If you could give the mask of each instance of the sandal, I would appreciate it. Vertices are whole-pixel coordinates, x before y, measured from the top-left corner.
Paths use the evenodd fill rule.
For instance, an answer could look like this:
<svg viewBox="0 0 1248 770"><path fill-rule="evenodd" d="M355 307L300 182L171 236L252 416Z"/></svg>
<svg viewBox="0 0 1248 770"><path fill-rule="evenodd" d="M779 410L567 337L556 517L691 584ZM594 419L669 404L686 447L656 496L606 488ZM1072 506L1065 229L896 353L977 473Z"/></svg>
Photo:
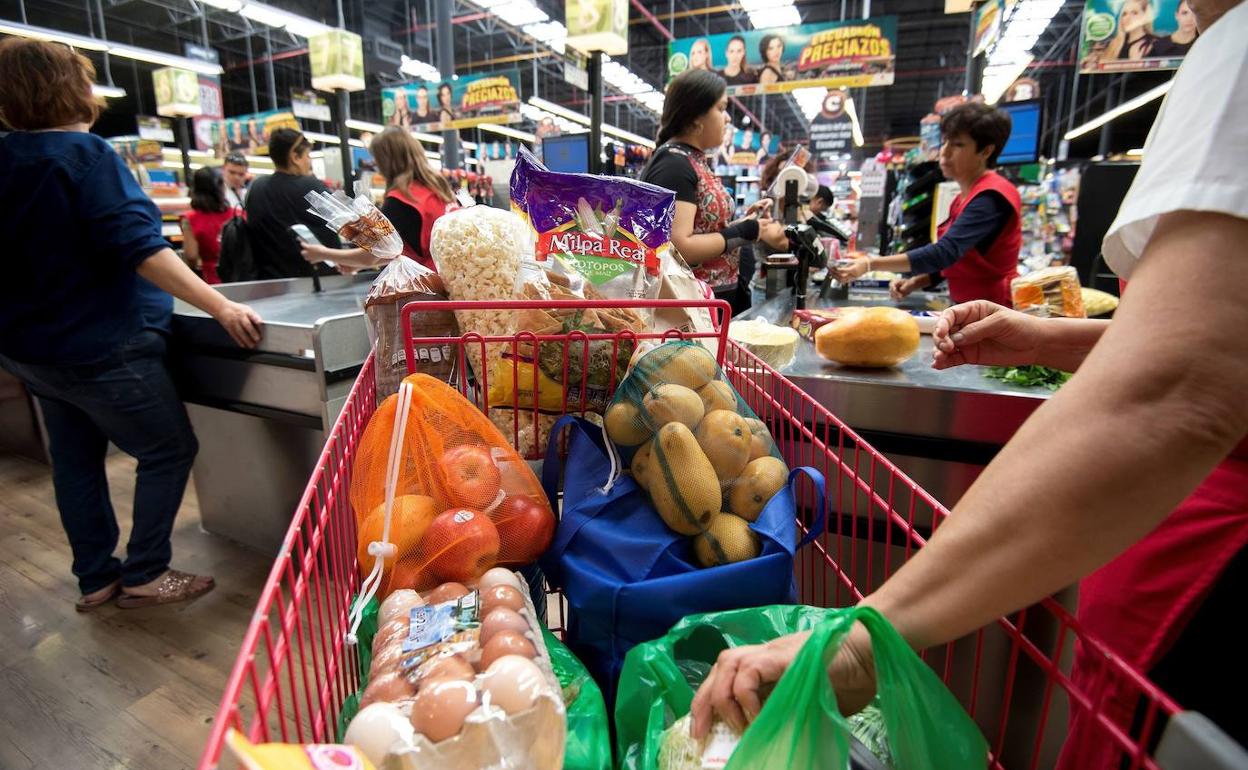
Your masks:
<svg viewBox="0 0 1248 770"><path fill-rule="evenodd" d="M117 603L123 609L134 609L192 600L209 592L215 587L215 581L210 576L199 576L169 568L160 578L147 585L154 588L154 594L138 594L132 593L123 588Z"/></svg>
<svg viewBox="0 0 1248 770"><path fill-rule="evenodd" d="M82 595L75 605L76 612L87 612L111 602L121 592L121 580L119 579L96 591Z"/></svg>

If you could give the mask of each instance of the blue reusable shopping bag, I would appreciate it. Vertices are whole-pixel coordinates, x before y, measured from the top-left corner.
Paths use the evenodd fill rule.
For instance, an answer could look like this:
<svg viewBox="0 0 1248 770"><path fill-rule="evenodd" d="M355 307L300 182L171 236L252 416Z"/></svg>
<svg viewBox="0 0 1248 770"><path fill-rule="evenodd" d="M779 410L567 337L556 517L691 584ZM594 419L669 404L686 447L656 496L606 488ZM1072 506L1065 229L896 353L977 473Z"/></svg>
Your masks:
<svg viewBox="0 0 1248 770"><path fill-rule="evenodd" d="M601 428L579 418L565 415L552 430L542 475L543 486L550 501L557 501L559 470L564 470L562 514L555 536L540 564L551 586L563 592L570 609L566 641L600 684L609 703L613 702L618 675L629 648L664 635L677 621L690 614L795 602L797 595L793 564L795 551L818 536L824 528L824 476L812 467L791 470L788 484L773 497L752 526L762 544L761 555L748 561L702 569L694 560L690 538L669 530L642 490L628 476L619 477L608 491L602 491L612 473L612 462ZM799 473L811 477L819 494L815 523L799 544L794 488ZM565 426L570 432L566 463L560 464L558 446Z"/></svg>

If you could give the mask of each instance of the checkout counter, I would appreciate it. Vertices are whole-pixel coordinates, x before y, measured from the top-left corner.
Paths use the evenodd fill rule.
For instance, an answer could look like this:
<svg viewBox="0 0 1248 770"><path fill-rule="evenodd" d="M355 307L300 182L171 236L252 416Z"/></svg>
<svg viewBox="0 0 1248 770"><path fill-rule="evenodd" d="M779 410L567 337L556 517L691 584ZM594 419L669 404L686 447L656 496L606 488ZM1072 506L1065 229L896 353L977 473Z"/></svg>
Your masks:
<svg viewBox="0 0 1248 770"><path fill-rule="evenodd" d="M989 461L1051 392L1043 387L1021 387L985 377L981 367L965 366L939 372L931 368L933 345L930 335L921 335L919 352L896 368L876 369L845 367L819 357L810 341L801 341L794 361L780 372L852 428L866 441L890 457L900 468L947 507L954 505ZM810 296L808 308L893 305L909 310L941 309L950 303L945 295L916 292L899 303L892 302L886 291L853 291L846 300ZM759 303L736 320L761 319L777 325L789 325L795 305L791 292Z"/></svg>
<svg viewBox="0 0 1248 770"><path fill-rule="evenodd" d="M263 339L255 350L240 349L211 317L181 302L175 303L170 363L201 446L193 470L204 529L268 553L277 552L328 435L371 348L362 303L373 275L321 277L322 292L315 293L311 277L227 284L217 288L230 299L249 305L264 322Z"/></svg>

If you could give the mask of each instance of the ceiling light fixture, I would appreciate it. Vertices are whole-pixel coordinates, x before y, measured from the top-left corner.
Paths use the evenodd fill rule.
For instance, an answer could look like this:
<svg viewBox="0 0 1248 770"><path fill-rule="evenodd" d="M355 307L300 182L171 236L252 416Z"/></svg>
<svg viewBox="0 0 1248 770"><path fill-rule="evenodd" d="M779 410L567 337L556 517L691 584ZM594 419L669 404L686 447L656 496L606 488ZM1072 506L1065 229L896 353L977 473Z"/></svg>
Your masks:
<svg viewBox="0 0 1248 770"><path fill-rule="evenodd" d="M1137 96L1115 107L1094 119L1072 129L1065 134L1063 138L1069 141L1092 131L1121 116L1157 99L1162 97L1169 91L1173 84L1172 79Z"/></svg>
<svg viewBox="0 0 1248 770"><path fill-rule="evenodd" d="M124 98L127 94L126 90L117 86L94 84L92 87L92 93L96 96L104 98Z"/></svg>

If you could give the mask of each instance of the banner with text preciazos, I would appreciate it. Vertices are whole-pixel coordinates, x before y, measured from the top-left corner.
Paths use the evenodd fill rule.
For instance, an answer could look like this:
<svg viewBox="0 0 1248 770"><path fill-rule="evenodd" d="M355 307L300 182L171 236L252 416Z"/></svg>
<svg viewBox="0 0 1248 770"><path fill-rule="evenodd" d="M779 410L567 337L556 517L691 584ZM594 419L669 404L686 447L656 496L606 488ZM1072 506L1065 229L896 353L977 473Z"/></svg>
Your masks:
<svg viewBox="0 0 1248 770"><path fill-rule="evenodd" d="M809 87L846 88L891 85L894 81L895 54L897 43L897 21L895 16L878 17L676 39L669 43L668 71L670 78L692 68L707 69L721 75L728 82L728 95L741 96L783 92Z"/></svg>
<svg viewBox="0 0 1248 770"><path fill-rule="evenodd" d="M414 130L435 131L466 128L488 123L502 124L520 121L520 78L518 70L513 69L508 71L460 76L451 82L413 84L382 90L383 120L388 125L400 125Z"/></svg>

